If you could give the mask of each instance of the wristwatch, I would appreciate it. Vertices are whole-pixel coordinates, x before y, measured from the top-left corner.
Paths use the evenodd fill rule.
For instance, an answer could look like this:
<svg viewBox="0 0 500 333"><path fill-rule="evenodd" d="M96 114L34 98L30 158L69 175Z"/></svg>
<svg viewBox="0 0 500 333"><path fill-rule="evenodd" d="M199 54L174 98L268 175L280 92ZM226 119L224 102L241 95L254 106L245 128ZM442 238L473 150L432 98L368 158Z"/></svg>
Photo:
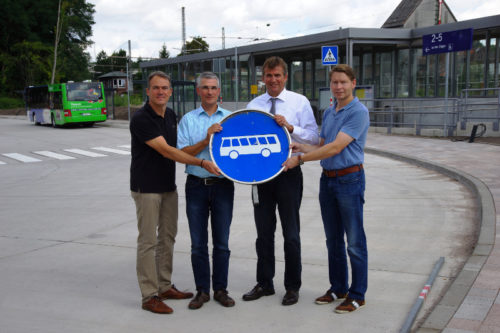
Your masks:
<svg viewBox="0 0 500 333"><path fill-rule="evenodd" d="M303 165L304 164L304 160L302 159L302 155L298 155L298 157L299 165Z"/></svg>

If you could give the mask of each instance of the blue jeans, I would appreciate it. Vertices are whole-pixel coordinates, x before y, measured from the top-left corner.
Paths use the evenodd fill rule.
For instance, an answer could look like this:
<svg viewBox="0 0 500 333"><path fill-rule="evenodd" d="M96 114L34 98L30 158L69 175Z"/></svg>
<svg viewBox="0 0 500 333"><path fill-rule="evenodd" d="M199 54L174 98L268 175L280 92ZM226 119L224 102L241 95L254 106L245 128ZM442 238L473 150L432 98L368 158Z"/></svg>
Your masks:
<svg viewBox="0 0 500 333"><path fill-rule="evenodd" d="M254 216L257 232L256 248L257 256L257 283L265 289L274 289L273 279L275 274L275 234L277 222L276 207L279 213L284 241L284 252L285 264L284 285L286 290L298 291L301 286L301 274L302 270L301 261L300 220L299 210L301 203L303 187L303 178L300 166L282 173L271 181L257 185L258 191L259 203L254 205Z"/></svg>
<svg viewBox="0 0 500 333"><path fill-rule="evenodd" d="M329 270L330 290L337 294L349 292L349 297L358 300L364 300L366 290L367 290L368 258L366 240L363 224L363 212L365 181L365 175L363 170L343 176L330 178L322 175L320 181L320 189L319 198L327 245ZM348 286L348 269L344 233L347 239L347 251L350 260L352 272L351 287Z"/></svg>
<svg viewBox="0 0 500 333"><path fill-rule="evenodd" d="M224 179L212 185L204 185L203 179L188 175L185 188L186 198L186 209L191 239L191 261L197 290L210 293L210 267L208 251L208 224L209 214L211 217L211 224L213 251L212 256L213 266L212 285L214 291L227 288L228 280L228 271L230 252L228 245L230 228L232 219L234 192L234 182Z"/></svg>

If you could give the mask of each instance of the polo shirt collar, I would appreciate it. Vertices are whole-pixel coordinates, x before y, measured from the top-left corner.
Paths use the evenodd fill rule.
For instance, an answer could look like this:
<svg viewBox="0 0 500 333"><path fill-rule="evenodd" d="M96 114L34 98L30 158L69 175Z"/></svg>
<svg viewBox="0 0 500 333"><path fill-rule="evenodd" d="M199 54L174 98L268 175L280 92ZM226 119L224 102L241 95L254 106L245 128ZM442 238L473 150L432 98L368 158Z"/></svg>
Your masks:
<svg viewBox="0 0 500 333"><path fill-rule="evenodd" d="M354 97L354 99L348 104L336 112L337 113L338 113L345 110L346 111L353 107L356 102L359 101L358 97ZM334 106L336 109L336 104Z"/></svg>
<svg viewBox="0 0 500 333"><path fill-rule="evenodd" d="M145 106L145 110L148 112L149 112L150 115L154 117L158 117L161 118L161 116L156 113L149 103L148 101Z"/></svg>

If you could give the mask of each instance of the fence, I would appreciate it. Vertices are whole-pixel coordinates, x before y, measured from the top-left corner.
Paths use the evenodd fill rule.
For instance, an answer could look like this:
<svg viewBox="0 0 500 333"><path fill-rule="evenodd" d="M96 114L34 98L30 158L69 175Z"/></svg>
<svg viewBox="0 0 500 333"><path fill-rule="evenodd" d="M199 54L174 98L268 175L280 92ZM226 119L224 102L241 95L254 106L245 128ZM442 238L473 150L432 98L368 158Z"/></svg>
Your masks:
<svg viewBox="0 0 500 333"><path fill-rule="evenodd" d="M386 133L434 136L442 136L467 135L475 122L484 122L489 136L500 136L499 126L500 116L500 88L490 89L464 89L460 98L419 98L379 99L359 99L366 105L370 112L371 129L377 131L385 131Z"/></svg>

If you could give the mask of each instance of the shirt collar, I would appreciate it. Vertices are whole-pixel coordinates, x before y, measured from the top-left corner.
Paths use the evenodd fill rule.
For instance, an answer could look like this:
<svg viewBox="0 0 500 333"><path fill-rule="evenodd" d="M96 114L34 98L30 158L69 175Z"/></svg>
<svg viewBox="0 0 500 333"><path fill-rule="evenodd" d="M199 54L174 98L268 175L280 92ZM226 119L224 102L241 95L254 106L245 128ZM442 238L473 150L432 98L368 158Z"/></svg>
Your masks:
<svg viewBox="0 0 500 333"><path fill-rule="evenodd" d="M341 111L348 110L354 106L355 102L359 101L358 97L354 97L354 99L348 104L339 110L338 111L337 113ZM334 109L336 109L336 105L337 103L334 104Z"/></svg>
<svg viewBox="0 0 500 333"><path fill-rule="evenodd" d="M207 112L205 111L201 105L200 106L197 110L198 112L198 116L204 115L209 116ZM218 104L216 112L212 115L214 115L218 113L222 113L222 111L219 105Z"/></svg>
<svg viewBox="0 0 500 333"><path fill-rule="evenodd" d="M284 88L279 95L275 97L278 100L285 101L286 99L286 92L287 92L286 88ZM266 90L266 92L268 98L269 103L273 97L268 94Z"/></svg>
<svg viewBox="0 0 500 333"><path fill-rule="evenodd" d="M162 118L161 116L156 113L149 103L148 101L145 105L145 109L151 116L156 117ZM165 112L166 114L166 111Z"/></svg>

